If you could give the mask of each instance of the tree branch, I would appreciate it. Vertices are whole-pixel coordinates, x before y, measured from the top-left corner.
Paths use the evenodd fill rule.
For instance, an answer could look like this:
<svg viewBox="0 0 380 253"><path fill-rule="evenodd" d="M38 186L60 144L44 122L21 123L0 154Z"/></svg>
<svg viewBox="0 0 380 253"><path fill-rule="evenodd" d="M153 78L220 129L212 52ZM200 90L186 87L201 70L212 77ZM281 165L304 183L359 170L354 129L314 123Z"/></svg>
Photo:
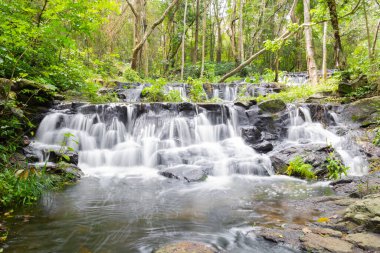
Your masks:
<svg viewBox="0 0 380 253"><path fill-rule="evenodd" d="M137 58L139 52L142 48L146 41L150 35L158 25L162 23L165 18L171 10L176 4L179 0L173 0L172 2L167 8L159 19L154 22L152 26L147 29L142 39L136 46L133 50L131 68L135 70L137 68L136 64ZM126 1L129 2L128 0Z"/></svg>
<svg viewBox="0 0 380 253"><path fill-rule="evenodd" d="M137 13L135 9L129 0L126 0L126 1L130 8L135 17L138 18L139 15Z"/></svg>

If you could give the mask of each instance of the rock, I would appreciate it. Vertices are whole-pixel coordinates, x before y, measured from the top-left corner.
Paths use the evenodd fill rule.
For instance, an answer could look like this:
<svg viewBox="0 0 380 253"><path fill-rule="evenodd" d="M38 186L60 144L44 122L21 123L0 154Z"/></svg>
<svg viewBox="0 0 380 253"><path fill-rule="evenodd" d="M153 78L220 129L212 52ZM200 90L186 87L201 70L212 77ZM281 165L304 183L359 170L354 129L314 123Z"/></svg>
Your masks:
<svg viewBox="0 0 380 253"><path fill-rule="evenodd" d="M184 180L188 182L197 182L206 180L206 179L208 175L208 170L203 168L199 166L189 165L180 165L178 166L177 166L161 170L159 174L168 178L176 179L180 180Z"/></svg>
<svg viewBox="0 0 380 253"><path fill-rule="evenodd" d="M326 251L340 253L348 253L352 252L353 246L352 244L346 241L339 239L335 237L326 237L312 233L308 233L299 239L302 241L302 246L305 250L315 252L324 252Z"/></svg>
<svg viewBox="0 0 380 253"><path fill-rule="evenodd" d="M353 176L343 179L331 182L330 184L333 188L336 193L340 195L348 195L353 198L361 198L367 195L376 193L380 193L380 172L376 172L364 176L358 177Z"/></svg>
<svg viewBox="0 0 380 253"><path fill-rule="evenodd" d="M273 150L273 144L267 141L263 141L262 143L257 143L259 144L252 145L252 148L256 151L260 153L265 153L269 152Z"/></svg>
<svg viewBox="0 0 380 253"><path fill-rule="evenodd" d="M257 104L257 101L255 100L250 100L248 101L239 101L234 103L234 105L242 107L246 109L248 109L252 106Z"/></svg>
<svg viewBox="0 0 380 253"><path fill-rule="evenodd" d="M9 95L9 93L13 84L13 82L11 80L3 78L0 78L0 100L6 99Z"/></svg>
<svg viewBox="0 0 380 253"><path fill-rule="evenodd" d="M351 234L347 235L345 239L351 243L352 243L365 250L374 251L380 251L380 236L379 234L365 233L358 233L354 234Z"/></svg>
<svg viewBox="0 0 380 253"><path fill-rule="evenodd" d="M360 141L356 143L360 146L361 150L362 151L369 157L380 157L380 147L375 146L373 143L365 141Z"/></svg>
<svg viewBox="0 0 380 253"><path fill-rule="evenodd" d="M328 228L316 227L307 227L301 230L305 233L305 234L310 233L318 234L324 236L329 236L341 238L343 234L342 233L342 232Z"/></svg>
<svg viewBox="0 0 380 253"><path fill-rule="evenodd" d="M76 165L78 165L79 157L78 158L78 153L74 151L65 151L61 152L58 150L46 150L45 153L49 156L48 160L49 162L58 163L63 161L69 163Z"/></svg>
<svg viewBox="0 0 380 253"><path fill-rule="evenodd" d="M326 159L329 157L329 152L332 152L331 147L324 144L315 144L311 143L300 146L293 146L282 149L272 154L270 158L274 169L275 173L280 174L284 174L289 164L289 162L297 156L301 156L305 163L310 163L313 167L313 172L319 177L323 177L327 175Z"/></svg>
<svg viewBox="0 0 380 253"><path fill-rule="evenodd" d="M346 210L344 216L344 220L352 222L362 227L371 232L380 233L380 194L373 194L366 196L363 200L359 200L349 206Z"/></svg>
<svg viewBox="0 0 380 253"><path fill-rule="evenodd" d="M28 136L23 136L23 146L25 147L29 145L30 145L31 142Z"/></svg>
<svg viewBox="0 0 380 253"><path fill-rule="evenodd" d="M242 127L241 130L241 135L244 141L249 144L253 144L258 143L261 139L261 132L257 127L253 126L249 127Z"/></svg>
<svg viewBox="0 0 380 253"><path fill-rule="evenodd" d="M272 99L274 100L269 100L259 103L258 106L263 112L273 113L277 113L286 109L286 105L282 100L278 99Z"/></svg>
<svg viewBox="0 0 380 253"><path fill-rule="evenodd" d="M42 168L46 170L47 173L59 175L69 180L74 182L80 179L84 174L79 167L76 166L76 165L63 162L57 163L59 164L49 162L45 163L29 164L30 169L31 168L42 169Z"/></svg>
<svg viewBox="0 0 380 253"><path fill-rule="evenodd" d="M18 94L18 101L28 104L30 106L51 106L55 98L55 87L46 84L42 84L32 81L25 79L18 79L10 89ZM24 90L28 90L28 92L21 92Z"/></svg>
<svg viewBox="0 0 380 253"><path fill-rule="evenodd" d="M368 79L366 75L360 75L357 79L353 80L350 81L346 80L341 81L338 85L338 91L340 95L346 95L355 91L359 88L366 86L368 86Z"/></svg>
<svg viewBox="0 0 380 253"><path fill-rule="evenodd" d="M155 251L155 253L215 253L215 252L212 248L207 245L203 243L186 241L182 241L184 242L180 242L169 244Z"/></svg>
<svg viewBox="0 0 380 253"><path fill-rule="evenodd" d="M343 109L342 116L345 118L347 118L359 123L363 127L365 127L375 123L376 121L380 119L380 96L374 96L376 97L367 98L359 100L348 105Z"/></svg>

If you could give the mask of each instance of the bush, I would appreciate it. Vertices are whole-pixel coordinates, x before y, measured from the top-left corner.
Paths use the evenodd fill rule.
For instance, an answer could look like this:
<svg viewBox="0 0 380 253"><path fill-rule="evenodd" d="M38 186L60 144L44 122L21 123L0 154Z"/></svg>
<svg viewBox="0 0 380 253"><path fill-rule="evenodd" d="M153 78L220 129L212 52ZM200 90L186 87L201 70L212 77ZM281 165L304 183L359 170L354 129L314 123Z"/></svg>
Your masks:
<svg viewBox="0 0 380 253"><path fill-rule="evenodd" d="M346 175L347 177L347 172L349 168L345 166L344 165L339 159L337 159L334 152L330 152L329 155L329 157L327 159L328 165L327 163L328 174L328 178L336 180L341 178L342 174Z"/></svg>
<svg viewBox="0 0 380 253"><path fill-rule="evenodd" d="M313 168L312 165L308 164L303 161L302 157L298 156L293 159L290 162L286 172L289 176L293 176L298 177L305 179L315 179L316 177L315 173L311 170Z"/></svg>
<svg viewBox="0 0 380 253"><path fill-rule="evenodd" d="M207 100L207 96L204 90L203 85L203 81L199 79L196 79L188 78L187 82L190 86L190 93L189 91L191 101L194 102L203 102Z"/></svg>
<svg viewBox="0 0 380 253"><path fill-rule="evenodd" d="M164 88L167 82L165 79L161 78L155 80L151 80L152 85L149 87L145 87L142 91L142 95L144 99L144 101L149 102L160 102L165 101L165 95Z"/></svg>
<svg viewBox="0 0 380 253"><path fill-rule="evenodd" d="M41 195L45 191L54 187L54 181L53 177L48 176L43 172L38 173L34 171L24 171L15 173L12 169L7 169L0 174L0 206L5 207L14 204L18 205L25 204L31 204L37 200Z"/></svg>
<svg viewBox="0 0 380 253"><path fill-rule="evenodd" d="M142 80L141 78L136 71L135 71L128 66L129 67L126 67L123 74L123 78L124 78L126 82L136 83L137 82L141 82Z"/></svg>

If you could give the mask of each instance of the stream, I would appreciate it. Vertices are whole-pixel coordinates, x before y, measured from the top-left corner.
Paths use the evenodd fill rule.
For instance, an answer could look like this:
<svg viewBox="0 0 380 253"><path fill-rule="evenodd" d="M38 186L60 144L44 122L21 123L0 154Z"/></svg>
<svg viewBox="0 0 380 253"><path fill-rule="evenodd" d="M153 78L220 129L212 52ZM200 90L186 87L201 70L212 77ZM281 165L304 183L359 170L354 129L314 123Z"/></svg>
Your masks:
<svg viewBox="0 0 380 253"><path fill-rule="evenodd" d="M300 213L286 207L288 201L333 194L327 182L312 183L285 176L275 175L269 154L258 153L241 138L242 116L238 109L231 103L217 105L171 104L153 104L63 105L52 110L42 121L32 144L37 151L41 163L48 160L46 150L59 149L63 140L79 153L79 166L85 175L77 184L67 187L64 191L45 194L38 205L16 211L11 223L11 234L5 252L152 252L165 244L180 241L193 241L206 243L219 252L295 252L288 248L276 245L255 237L255 228L261 226L278 226L291 223L303 224L318 218L318 213ZM348 138L341 137L328 130L322 124L313 121L308 108L290 105L287 110L286 136L279 141L273 152L286 146L310 143L327 143L332 145L341 156L344 163L350 166L349 175L361 175L367 172L366 162L352 145L347 145Z"/></svg>

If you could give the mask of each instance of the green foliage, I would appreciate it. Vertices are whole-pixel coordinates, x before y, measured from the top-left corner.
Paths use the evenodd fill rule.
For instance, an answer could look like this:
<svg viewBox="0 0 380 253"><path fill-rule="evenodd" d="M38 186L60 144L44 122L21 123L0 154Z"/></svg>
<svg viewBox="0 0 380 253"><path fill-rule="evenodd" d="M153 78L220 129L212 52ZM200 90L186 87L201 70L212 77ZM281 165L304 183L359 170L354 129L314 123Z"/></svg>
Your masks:
<svg viewBox="0 0 380 253"><path fill-rule="evenodd" d="M280 99L287 103L291 102L300 101L306 99L312 95L319 92L333 92L337 90L338 84L338 79L333 78L328 80L317 85L312 85L308 84L297 86L293 86L283 87L280 93L275 93L269 94L265 96L260 96L255 99L259 102L272 99ZM249 100L253 98L244 98Z"/></svg>
<svg viewBox="0 0 380 253"><path fill-rule="evenodd" d="M136 71L132 70L129 66L124 70L124 72L123 76L126 82L130 82L134 83L137 82L141 82L142 80L141 78Z"/></svg>
<svg viewBox="0 0 380 253"><path fill-rule="evenodd" d="M341 160L337 159L334 152L330 152L329 155L329 157L327 159L328 178L336 180L341 178L342 174L346 175L347 177L347 172L349 169L348 167L344 166L344 165Z"/></svg>
<svg viewBox="0 0 380 253"><path fill-rule="evenodd" d="M373 140L373 144L379 147L380 147L380 127L374 130L375 132L375 136Z"/></svg>
<svg viewBox="0 0 380 253"><path fill-rule="evenodd" d="M202 102L206 101L207 97L207 96L203 88L203 81L199 79L196 79L188 78L187 82L190 86L190 90L189 94L190 96L190 100L193 102Z"/></svg>
<svg viewBox="0 0 380 253"><path fill-rule="evenodd" d="M317 177L316 176L312 170L312 165L308 164L303 161L302 157L298 156L297 156L289 162L289 165L286 172L289 176L294 176L299 177L305 179L314 179Z"/></svg>
<svg viewBox="0 0 380 253"><path fill-rule="evenodd" d="M165 95L164 88L167 82L165 79L161 78L155 80L151 80L151 86L149 87L145 87L142 91L142 95L144 99L144 101L149 102L156 102L165 101Z"/></svg>
<svg viewBox="0 0 380 253"><path fill-rule="evenodd" d="M0 206L5 207L16 204L17 205L31 204L37 200L41 195L45 191L53 188L54 184L54 179L43 172L39 173L30 173L26 174L25 171L22 175L21 173L16 174L12 169L5 169L0 175Z"/></svg>
<svg viewBox="0 0 380 253"><path fill-rule="evenodd" d="M351 97L356 98L356 99L365 97L370 94L376 91L376 87L370 85L366 85L366 86L359 87L354 91L350 93L346 94L346 97Z"/></svg>

